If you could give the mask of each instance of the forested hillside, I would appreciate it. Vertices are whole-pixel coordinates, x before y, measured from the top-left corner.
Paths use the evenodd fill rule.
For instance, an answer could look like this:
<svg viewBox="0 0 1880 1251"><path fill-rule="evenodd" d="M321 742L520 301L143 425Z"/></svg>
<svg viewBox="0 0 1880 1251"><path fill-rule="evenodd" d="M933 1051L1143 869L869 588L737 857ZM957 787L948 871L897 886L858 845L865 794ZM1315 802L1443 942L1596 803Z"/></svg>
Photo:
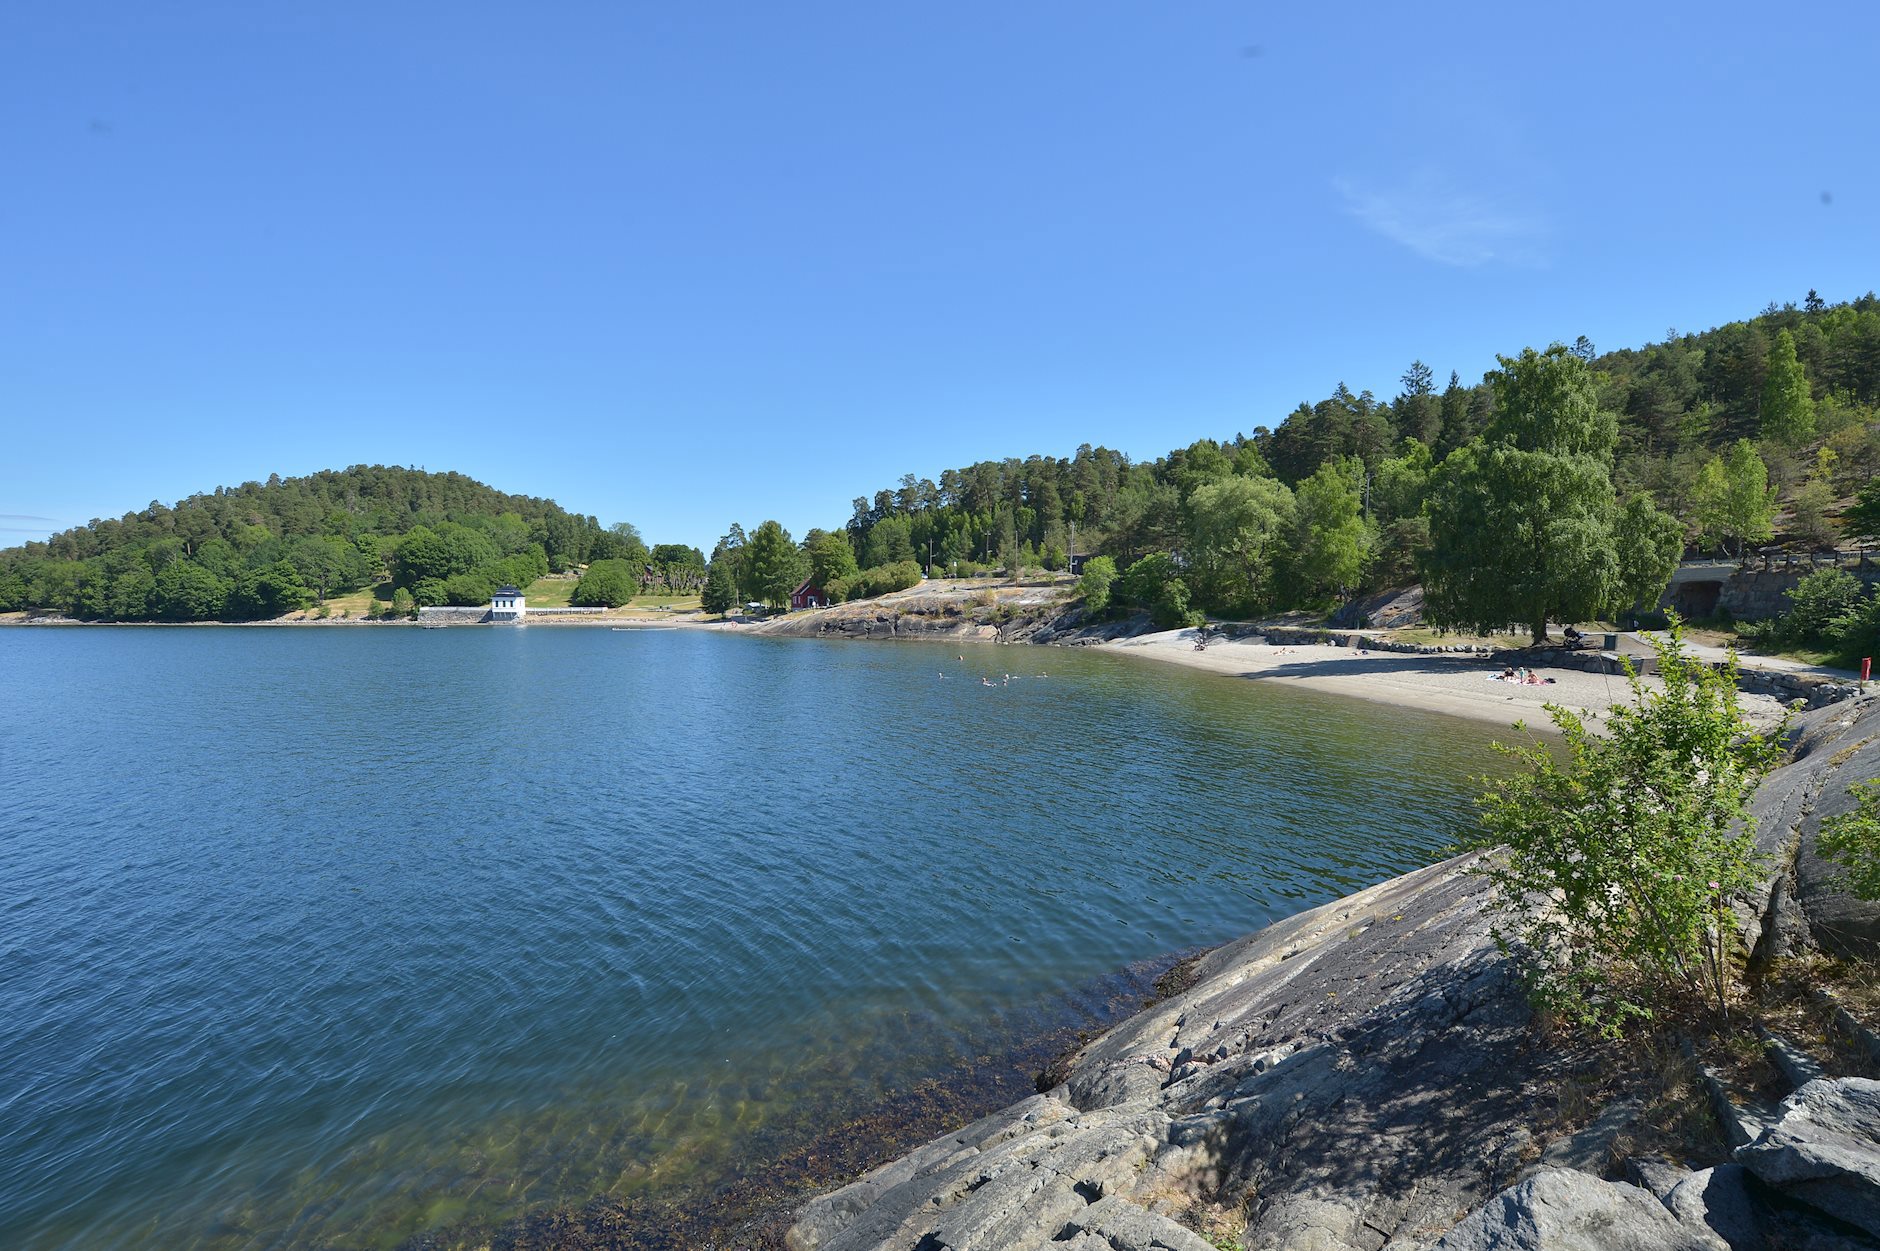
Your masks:
<svg viewBox="0 0 1880 1251"><path fill-rule="evenodd" d="M1546 353L1521 351L1473 385L1414 360L1389 400L1338 385L1329 396L1223 442L1205 438L1147 464L1087 443L1070 456L984 461L858 498L844 532L856 565L866 569L912 560L935 571L1065 567L1071 548L1109 556L1122 570L1115 592L1169 620L1327 604L1362 590L1424 578L1435 583L1437 614L1456 624L1530 624L1535 611L1618 611L1647 596L1656 571L1683 546L1733 552L1774 540L1819 546L1840 540L1850 500L1880 469L1880 298L1828 306L1811 291L1802 306L1772 306L1750 320L1601 355L1584 339ZM1468 569L1495 581L1549 581L1492 595ZM1492 548L1522 552L1525 563L1498 561Z"/></svg>
<svg viewBox="0 0 1880 1251"><path fill-rule="evenodd" d="M462 475L380 466L358 467L223 489L70 529L49 539L0 552L0 611L33 608L91 619L180 621L273 618L342 592L389 583L384 609L402 612L420 604L483 603L503 581L525 586L540 576L604 558L623 559L639 569L648 555L629 525L604 531L593 517L570 514L549 500L506 494Z"/></svg>

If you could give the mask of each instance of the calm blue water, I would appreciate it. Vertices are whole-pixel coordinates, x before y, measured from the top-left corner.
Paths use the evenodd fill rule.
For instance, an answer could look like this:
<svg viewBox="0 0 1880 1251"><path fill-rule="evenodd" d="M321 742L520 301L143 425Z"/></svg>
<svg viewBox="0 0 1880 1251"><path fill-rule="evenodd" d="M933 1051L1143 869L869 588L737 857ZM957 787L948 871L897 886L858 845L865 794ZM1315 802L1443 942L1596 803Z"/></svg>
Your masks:
<svg viewBox="0 0 1880 1251"><path fill-rule="evenodd" d="M974 1027L1142 958L1223 939L1432 858L1466 808L1467 774L1490 768L1489 733L1470 725L1079 650L872 645L567 628L39 629L0 632L0 1247L382 1247L460 1221L501 1222L536 1206L708 1183L779 1124L891 1089L954 1060ZM977 679L1010 670L1021 679L988 689Z"/></svg>

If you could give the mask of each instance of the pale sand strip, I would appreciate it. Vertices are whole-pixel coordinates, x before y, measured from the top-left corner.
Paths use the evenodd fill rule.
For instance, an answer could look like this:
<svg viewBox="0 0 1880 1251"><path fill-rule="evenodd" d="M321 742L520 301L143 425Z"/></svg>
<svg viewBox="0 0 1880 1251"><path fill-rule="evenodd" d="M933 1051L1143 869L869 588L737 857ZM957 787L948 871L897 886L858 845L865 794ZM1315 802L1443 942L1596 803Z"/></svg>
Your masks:
<svg viewBox="0 0 1880 1251"><path fill-rule="evenodd" d="M1324 645L1273 645L1251 641L1210 641L1204 650L1196 650L1196 631L1177 629L1103 644L1105 649L1253 680L1277 683L1509 726L1519 719L1533 729L1552 729L1544 703L1554 703L1594 716L1631 697L1624 677L1545 667L1538 672L1556 680L1549 685L1527 686L1487 680L1500 669L1481 657L1369 651ZM1741 695L1743 712L1758 726L1775 725L1783 711L1773 696Z"/></svg>

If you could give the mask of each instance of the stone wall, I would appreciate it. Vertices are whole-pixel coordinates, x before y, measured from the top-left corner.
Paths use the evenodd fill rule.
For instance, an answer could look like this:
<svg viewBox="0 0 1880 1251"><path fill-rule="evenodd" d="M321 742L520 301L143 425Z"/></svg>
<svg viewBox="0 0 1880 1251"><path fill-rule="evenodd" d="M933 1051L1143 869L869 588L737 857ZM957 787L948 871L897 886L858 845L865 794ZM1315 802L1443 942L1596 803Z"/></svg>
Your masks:
<svg viewBox="0 0 1880 1251"><path fill-rule="evenodd" d="M1414 654L1450 654L1487 655L1487 649L1462 644L1448 645L1413 643L1375 637L1370 635L1304 627L1267 626L1215 628L1233 638L1261 638L1270 643L1286 645L1320 644L1366 650Z"/></svg>
<svg viewBox="0 0 1880 1251"><path fill-rule="evenodd" d="M437 606L419 608L418 623L425 626L439 626L483 623L489 618L488 606L462 607Z"/></svg>
<svg viewBox="0 0 1880 1251"><path fill-rule="evenodd" d="M1735 620L1751 621L1771 618L1789 610L1787 594L1807 575L1820 569L1840 567L1871 585L1880 583L1880 565L1855 561L1848 555L1820 559L1771 555L1767 557L1752 557L1741 565L1695 562L1680 567L1658 603L1658 611L1673 610L1688 618L1703 619L1726 613Z"/></svg>

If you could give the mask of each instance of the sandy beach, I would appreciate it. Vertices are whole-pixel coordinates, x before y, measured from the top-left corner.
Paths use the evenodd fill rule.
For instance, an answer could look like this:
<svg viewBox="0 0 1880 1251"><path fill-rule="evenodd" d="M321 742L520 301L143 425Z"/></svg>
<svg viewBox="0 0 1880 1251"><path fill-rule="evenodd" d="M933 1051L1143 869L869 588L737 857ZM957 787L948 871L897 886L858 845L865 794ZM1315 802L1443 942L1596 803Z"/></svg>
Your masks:
<svg viewBox="0 0 1880 1251"><path fill-rule="evenodd" d="M1195 630L1172 630L1103 644L1109 650L1256 681L1281 683L1388 704L1417 708L1508 726L1519 720L1538 730L1551 727L1545 704L1553 703L1596 717L1613 705L1629 701L1630 691L1624 678L1555 667L1537 670L1552 683L1535 687L1488 680L1500 670L1482 657L1366 651L1328 645L1273 645L1262 642L1213 640L1197 651ZM1741 707L1754 725L1769 726L1780 720L1783 708L1772 696L1742 694Z"/></svg>

